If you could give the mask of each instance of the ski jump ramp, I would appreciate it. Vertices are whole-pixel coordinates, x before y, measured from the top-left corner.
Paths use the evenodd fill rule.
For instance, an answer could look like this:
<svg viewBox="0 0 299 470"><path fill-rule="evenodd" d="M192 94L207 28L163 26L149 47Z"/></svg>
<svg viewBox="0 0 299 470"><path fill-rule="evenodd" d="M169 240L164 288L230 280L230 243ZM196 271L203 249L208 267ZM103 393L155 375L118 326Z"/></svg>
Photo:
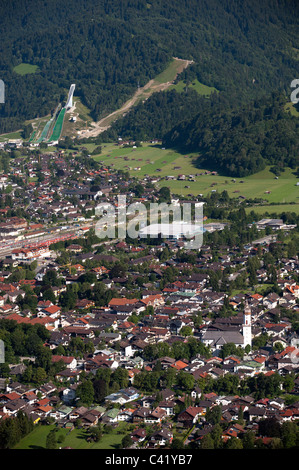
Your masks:
<svg viewBox="0 0 299 470"><path fill-rule="evenodd" d="M65 106L66 110L70 108L72 108L73 104L73 96L75 88L75 84L72 84L69 91L67 102Z"/></svg>

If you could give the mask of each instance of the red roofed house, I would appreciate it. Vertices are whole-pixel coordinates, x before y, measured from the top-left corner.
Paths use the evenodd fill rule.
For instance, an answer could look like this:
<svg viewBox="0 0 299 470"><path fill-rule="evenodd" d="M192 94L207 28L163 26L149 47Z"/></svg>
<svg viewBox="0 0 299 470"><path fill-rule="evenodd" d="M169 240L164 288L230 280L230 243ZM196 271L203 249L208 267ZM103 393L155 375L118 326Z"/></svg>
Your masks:
<svg viewBox="0 0 299 470"><path fill-rule="evenodd" d="M65 365L67 369L75 369L77 365L77 361L75 357L71 356L53 355L51 359L52 364L53 363L56 363L60 361L62 361Z"/></svg>
<svg viewBox="0 0 299 470"><path fill-rule="evenodd" d="M39 309L42 309L47 308L53 305L53 303L49 300L40 300L37 305L38 310Z"/></svg>
<svg viewBox="0 0 299 470"><path fill-rule="evenodd" d="M20 315L14 313L9 315L5 318L16 321L19 323L39 324L44 325L47 329L51 330L59 328L58 327L59 321L54 319L55 318L47 317L43 318L35 317L33 318L23 317Z"/></svg>
<svg viewBox="0 0 299 470"><path fill-rule="evenodd" d="M5 314L11 312L20 310L18 309L20 308L16 305L6 304L4 304L0 306L0 312Z"/></svg>
<svg viewBox="0 0 299 470"><path fill-rule="evenodd" d="M188 408L180 413L178 417L178 422L179 422L183 423L185 427L190 427L197 422L198 418L201 414L202 412L202 408L198 407L189 406Z"/></svg>
<svg viewBox="0 0 299 470"><path fill-rule="evenodd" d="M135 323L127 321L126 321L122 322L122 323L118 325L118 329L123 330L125 330L129 332L133 330L132 329L136 326Z"/></svg>
<svg viewBox="0 0 299 470"><path fill-rule="evenodd" d="M234 437L239 437L241 433L242 434L244 433L244 429L241 425L237 424L232 424L227 430L222 433L222 439L226 442L229 438Z"/></svg>
<svg viewBox="0 0 299 470"><path fill-rule="evenodd" d="M54 318L51 318L50 316L48 317L40 318L36 317L31 319L30 318L28 323L33 324L39 324L44 325L46 329L50 330L54 330L58 328L59 322L59 320Z"/></svg>
<svg viewBox="0 0 299 470"><path fill-rule="evenodd" d="M20 394L16 392L9 392L11 393L1 394L0 397L0 401L3 402L7 402L19 399L20 397L21 399L21 394Z"/></svg>
<svg viewBox="0 0 299 470"><path fill-rule="evenodd" d="M145 304L147 306L151 305L152 306L159 306L164 304L165 302L164 298L162 294L159 294L155 295L149 295L146 297L141 299L140 302Z"/></svg>
<svg viewBox="0 0 299 470"><path fill-rule="evenodd" d="M251 298L255 299L256 300L261 301L263 300L263 296L257 293L256 293L252 295L251 294Z"/></svg>
<svg viewBox="0 0 299 470"><path fill-rule="evenodd" d="M182 370L186 368L188 365L188 364L180 360L178 360L173 364L170 366L178 370Z"/></svg>
<svg viewBox="0 0 299 470"><path fill-rule="evenodd" d="M57 316L59 316L61 312L61 307L59 307L55 305L50 305L52 306L47 307L40 311L37 315L40 317L49 316L52 318L57 318Z"/></svg>
<svg viewBox="0 0 299 470"><path fill-rule="evenodd" d="M118 298L112 298L108 304L109 307L121 306L132 305L138 302L138 300L136 299Z"/></svg>
<svg viewBox="0 0 299 470"><path fill-rule="evenodd" d="M286 287L285 287L287 291L288 291L292 294L297 298L299 297L299 286L297 285L293 286L295 285L290 286L292 285L286 285Z"/></svg>
<svg viewBox="0 0 299 470"><path fill-rule="evenodd" d="M53 408L49 405L43 405L45 406L39 405L41 406L37 406L34 410L34 413L41 417L44 417L50 414Z"/></svg>
<svg viewBox="0 0 299 470"><path fill-rule="evenodd" d="M81 309L87 309L91 307L95 306L95 305L94 301L86 299L79 299L76 303L76 308Z"/></svg>

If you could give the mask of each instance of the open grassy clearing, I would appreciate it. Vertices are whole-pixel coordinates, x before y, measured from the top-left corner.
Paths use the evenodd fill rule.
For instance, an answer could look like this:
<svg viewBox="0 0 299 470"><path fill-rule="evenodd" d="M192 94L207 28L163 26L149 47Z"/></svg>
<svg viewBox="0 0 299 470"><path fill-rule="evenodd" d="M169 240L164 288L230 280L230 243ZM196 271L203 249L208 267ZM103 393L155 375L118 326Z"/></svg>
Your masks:
<svg viewBox="0 0 299 470"><path fill-rule="evenodd" d="M181 73L184 69L188 63L192 63L189 61L185 61L177 58L173 58L173 59L165 70L155 77L154 82L162 84L165 83L173 81L176 78L177 74Z"/></svg>
<svg viewBox="0 0 299 470"><path fill-rule="evenodd" d="M159 181L159 186L168 186L175 193L183 195L191 194L196 195L201 194L206 195L215 190L219 192L226 190L230 197L261 198L270 203L286 203L295 202L299 204L299 188L296 184L298 180L291 169L287 169L276 179L273 173L268 168L256 174L243 178L234 178L226 176L205 174L205 170L196 168L193 162L198 154L183 155L173 150L163 149L159 145L149 144L142 144L142 147L134 148L120 148L114 144L102 144L102 154L93 158L112 168L127 171L138 178L143 178L146 174L159 177L176 176L182 174L186 176L186 180L165 180ZM194 175L195 181L188 181L188 175Z"/></svg>
<svg viewBox="0 0 299 470"><path fill-rule="evenodd" d="M290 102L285 105L285 110L290 112L293 116L299 117L299 111L295 108L294 104Z"/></svg>
<svg viewBox="0 0 299 470"><path fill-rule="evenodd" d="M214 92L218 92L218 90L214 87L207 86L195 79L195 80L188 84L188 89L194 89L198 94L206 96L210 96L210 94ZM183 93L181 92L186 92L186 85L185 81L181 80L177 84L169 86L169 90L174 89L178 92Z"/></svg>
<svg viewBox="0 0 299 470"><path fill-rule="evenodd" d="M289 174L289 178L274 180L272 175L267 169L262 172L265 177L259 178L260 174L252 175L246 178L237 178L233 179L229 177L207 175L199 176L195 182L191 181L185 182L175 180L167 182L167 184L173 192L177 192L180 194L202 194L206 195L215 190L219 192L226 190L230 197L243 197L247 199L261 198L268 202L282 203L289 202L299 202L299 188L295 186L296 179L291 170L285 172Z"/></svg>
<svg viewBox="0 0 299 470"><path fill-rule="evenodd" d="M132 175L142 178L146 175L159 176L178 175L182 173L186 174L188 172L192 173L196 170L192 162L192 156L185 156L173 150L163 149L159 145L151 144L142 144L142 147L132 148L119 147L114 144L102 144L102 153L94 157L96 161L101 161L109 166L127 171Z"/></svg>
<svg viewBox="0 0 299 470"><path fill-rule="evenodd" d="M19 130L21 131L17 131L5 134L0 135L0 142L4 142L11 139L18 139L22 138L21 133L23 131Z"/></svg>
<svg viewBox="0 0 299 470"><path fill-rule="evenodd" d="M34 74L35 73L39 70L39 67L37 65L33 65L25 63L21 63L13 68L14 71L20 75Z"/></svg>
<svg viewBox="0 0 299 470"><path fill-rule="evenodd" d="M65 428L58 428L54 425L37 425L34 430L17 444L13 449L46 449L46 441L48 433L53 429L57 429L56 436L56 440L61 436L65 437L62 443L58 444L61 447L70 447L74 449L115 449L120 448L122 439L125 435L126 423L120 423L117 428L108 434L104 434L99 442L87 442L85 437L88 437L88 432L84 429L75 429L71 431Z"/></svg>
<svg viewBox="0 0 299 470"><path fill-rule="evenodd" d="M284 212L293 212L297 214L295 215L299 215L299 202L296 204L291 204L271 205L265 205L255 206L248 208L246 208L246 211L249 212L253 210L258 214L263 214L267 213L272 214L280 214Z"/></svg>

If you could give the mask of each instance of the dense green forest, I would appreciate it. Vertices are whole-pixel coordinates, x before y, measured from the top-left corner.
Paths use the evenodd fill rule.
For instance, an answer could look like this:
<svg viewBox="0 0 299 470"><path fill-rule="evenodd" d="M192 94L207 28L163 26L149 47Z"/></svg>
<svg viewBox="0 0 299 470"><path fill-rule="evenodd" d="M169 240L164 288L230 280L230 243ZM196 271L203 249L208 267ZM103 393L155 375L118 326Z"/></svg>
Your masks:
<svg viewBox="0 0 299 470"><path fill-rule="evenodd" d="M23 125L24 120L46 115L53 111L58 102L65 100L67 91L71 83L76 83L76 93L89 108L94 119L98 119L121 105L135 90L164 69L173 56L194 60L194 64L186 69L181 78L188 81L196 78L202 83L213 86L234 103L239 103L258 98L276 89L290 94L290 83L297 76L299 55L298 46L298 2L294 0L263 0L174 0L170 2L162 0L69 0L65 2L58 0L47 1L21 0L0 0L1 29L0 36L0 77L5 83L6 103L0 106L0 133L18 129ZM13 68L22 63L38 66L35 73L20 75ZM191 117L191 110L188 105L183 105L175 123L175 115L171 119L171 125Z"/></svg>
<svg viewBox="0 0 299 470"><path fill-rule="evenodd" d="M114 122L110 128L99 136L102 142L114 141L119 135L126 139L140 140L161 139L176 125L183 120L188 120L200 114L211 112L212 108L216 112L223 111L231 107L230 101L223 95L214 94L209 98L200 95L194 90L190 89L187 93L179 93L174 90L155 93L147 100L139 103L136 107L132 108L128 114L121 119Z"/></svg>
<svg viewBox="0 0 299 470"><path fill-rule="evenodd" d="M262 170L268 165L272 165L273 172L277 174L286 166L295 169L299 162L299 120L284 109L286 102L285 96L274 94L270 97L254 101L240 109L227 111L219 115L212 107L198 114L190 120L180 123L164 136L163 145L171 147L176 147L185 151L200 152L197 162L198 166L217 170L221 173L233 176L244 177Z"/></svg>

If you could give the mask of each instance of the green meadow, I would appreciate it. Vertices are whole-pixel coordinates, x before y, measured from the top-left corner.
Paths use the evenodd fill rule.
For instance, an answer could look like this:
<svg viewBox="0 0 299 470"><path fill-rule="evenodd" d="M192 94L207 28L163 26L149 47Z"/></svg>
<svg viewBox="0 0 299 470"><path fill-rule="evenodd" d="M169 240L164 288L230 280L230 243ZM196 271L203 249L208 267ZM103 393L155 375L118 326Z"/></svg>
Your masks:
<svg viewBox="0 0 299 470"><path fill-rule="evenodd" d="M274 214L280 214L284 212L293 212L297 215L299 215L299 203L295 204L291 204L269 205L262 205L246 208L246 212L250 212L252 210L258 214L266 214L268 213L269 215Z"/></svg>
<svg viewBox="0 0 299 470"><path fill-rule="evenodd" d="M294 104L290 102L285 105L285 110L290 112L293 116L299 117L299 111L295 108Z"/></svg>
<svg viewBox="0 0 299 470"><path fill-rule="evenodd" d="M73 449L116 449L120 448L122 439L126 433L127 423L119 423L118 427L109 433L104 433L99 442L89 442L86 440L88 436L88 431L82 428L70 430L66 428L58 428L54 425L37 425L32 432L22 439L13 449L46 449L46 441L48 433L53 429L57 430L55 434L57 440L62 437L63 439L61 443L58 443L58 447L70 447Z"/></svg>
<svg viewBox="0 0 299 470"><path fill-rule="evenodd" d="M177 74L181 72L183 68L182 65L182 61L178 59L174 58L173 58L168 65L165 70L155 77L154 81L161 84L173 81L175 78Z"/></svg>
<svg viewBox="0 0 299 470"><path fill-rule="evenodd" d="M283 204L288 203L299 203L299 188L296 184L298 180L292 169L288 168L276 179L274 174L268 168L256 174L242 178L234 178L227 176L206 174L206 170L197 168L194 164L197 154L183 155L171 149L162 149L160 145L142 143L142 147L132 148L123 148L111 143L102 145L102 153L93 158L110 168L127 171L133 176L142 179L147 175L164 178L158 182L158 186L168 186L174 194L186 195L190 194L195 195L201 194L205 196L213 191L221 192L226 190L230 197L239 197L248 199L261 198L267 203ZM186 180L168 180L168 175L177 177L182 174L186 176ZM195 181L189 181L189 175L194 177Z"/></svg>
<svg viewBox="0 0 299 470"><path fill-rule="evenodd" d="M204 84L203 84L196 79L194 80L188 84L188 89L194 89L197 93L201 95L208 96L212 93L214 92L218 92L218 91L215 87L211 87ZM169 90L174 89L178 92L184 92L186 91L186 87L187 85L185 81L181 80L176 84L169 87Z"/></svg>
<svg viewBox="0 0 299 470"><path fill-rule="evenodd" d="M11 139L18 139L22 138L21 131L22 130L14 132L13 132L5 134L1 134L0 137L0 142L4 142Z"/></svg>
<svg viewBox="0 0 299 470"><path fill-rule="evenodd" d="M36 73L39 68L37 65L33 65L25 63L21 63L13 68L14 71L20 75L24 75Z"/></svg>

